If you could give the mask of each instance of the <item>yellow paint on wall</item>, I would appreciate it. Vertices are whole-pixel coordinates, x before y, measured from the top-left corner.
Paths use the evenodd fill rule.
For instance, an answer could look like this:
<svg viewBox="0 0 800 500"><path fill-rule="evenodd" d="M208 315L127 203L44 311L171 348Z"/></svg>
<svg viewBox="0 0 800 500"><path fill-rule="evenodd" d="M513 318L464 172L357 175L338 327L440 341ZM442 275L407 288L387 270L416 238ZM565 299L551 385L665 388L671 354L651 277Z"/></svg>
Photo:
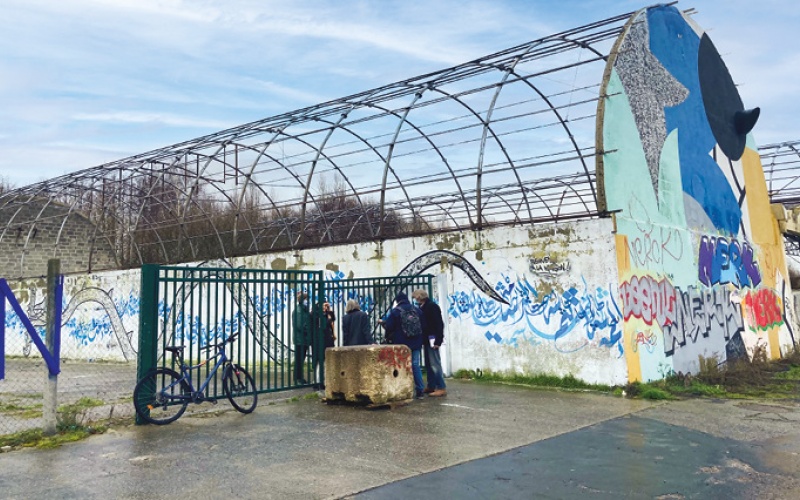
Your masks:
<svg viewBox="0 0 800 500"><path fill-rule="evenodd" d="M761 286L776 289L776 273L780 273L788 282L788 273L779 225L772 211L767 189L763 170L758 152L746 147L741 160L744 176L752 233L749 238L757 248L757 256L762 279ZM772 360L780 357L779 333L779 326L768 329L769 356Z"/></svg>
<svg viewBox="0 0 800 500"><path fill-rule="evenodd" d="M636 337L637 329L634 321L623 321L623 336L622 340L628 371L628 378L629 382L642 381L641 361L638 352L634 352L632 348L632 344ZM630 279L631 267L627 235L616 234L615 239L618 270L618 283L623 284L626 280ZM622 304L623 319L625 315L624 306L620 297L619 303Z"/></svg>

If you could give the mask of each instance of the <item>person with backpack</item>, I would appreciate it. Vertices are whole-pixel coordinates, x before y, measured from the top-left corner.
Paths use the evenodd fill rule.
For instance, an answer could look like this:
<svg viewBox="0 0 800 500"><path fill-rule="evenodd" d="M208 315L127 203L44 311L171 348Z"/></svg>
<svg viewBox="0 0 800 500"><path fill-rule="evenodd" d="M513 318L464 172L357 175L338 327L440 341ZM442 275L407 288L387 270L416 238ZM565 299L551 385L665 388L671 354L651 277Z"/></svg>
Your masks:
<svg viewBox="0 0 800 500"><path fill-rule="evenodd" d="M386 331L386 337L391 338L393 343L406 345L411 350L412 358L412 366L416 399L424 399L424 388L421 367L421 354L423 343L422 311L410 303L406 294L401 292L396 295L395 305L385 319L379 321Z"/></svg>
<svg viewBox="0 0 800 500"><path fill-rule="evenodd" d="M424 356L427 375L427 386L424 391L432 397L442 397L447 395L440 355L440 350L444 337L444 324L441 309L436 303L430 300L427 291L423 289L417 289L412 294L412 298L423 314Z"/></svg>

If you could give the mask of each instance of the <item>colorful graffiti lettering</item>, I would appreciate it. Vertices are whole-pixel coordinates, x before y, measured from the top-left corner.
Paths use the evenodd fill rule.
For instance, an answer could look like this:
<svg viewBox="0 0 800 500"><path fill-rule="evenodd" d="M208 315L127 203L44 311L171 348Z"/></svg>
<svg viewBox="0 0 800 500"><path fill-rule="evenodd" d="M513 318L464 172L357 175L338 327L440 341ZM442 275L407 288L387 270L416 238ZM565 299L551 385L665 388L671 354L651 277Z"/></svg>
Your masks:
<svg viewBox="0 0 800 500"><path fill-rule="evenodd" d="M632 350L635 354L638 350L641 345L647 352L652 353L655 351L655 347L657 343L657 337L655 333L651 332L646 333L639 331L634 335L632 337Z"/></svg>
<svg viewBox="0 0 800 500"><path fill-rule="evenodd" d="M756 287L761 281L761 276L758 265L754 258L754 250L748 242L739 243L735 238L729 241L725 238L704 235L701 239L698 258L698 275L700 282L707 286L730 283L740 288L745 287Z"/></svg>
<svg viewBox="0 0 800 500"><path fill-rule="evenodd" d="M676 314L675 321L671 324L663 326L665 356L672 356L676 348L686 346L688 340L695 344L699 336L706 338L721 336L728 340L743 329L743 318L741 312L741 307L732 297L732 291L725 288L699 289L695 287L689 287L687 291L682 291L676 288Z"/></svg>
<svg viewBox="0 0 800 500"><path fill-rule="evenodd" d="M610 291L599 287L590 292L584 281L584 289L571 288L561 293L553 291L540 297L536 290L526 279L514 280L505 275L495 286L495 290L507 301L508 305L499 303L474 290L470 292L458 292L450 296L449 314L455 318L466 317L479 326L488 326L494 329L523 325L527 328L514 328L512 335L504 337L503 343L514 345L529 332L533 332L537 338L556 342L581 331L585 336L585 342L579 349L596 340L600 346L617 347L619 354L623 354L621 323L621 313ZM500 337L493 334L486 336L489 341L496 341Z"/></svg>
<svg viewBox="0 0 800 500"><path fill-rule="evenodd" d="M782 314L783 308L782 301L772 289L759 289L747 293L744 298L743 303L747 323L751 330L765 330L775 326L782 325L784 322Z"/></svg>
<svg viewBox="0 0 800 500"><path fill-rule="evenodd" d="M675 290L670 282L666 278L658 281L649 276L633 276L628 282L624 282L620 287L624 313L626 321L632 316L641 319L651 326L654 322L659 326L664 326L674 323L676 314L675 305L676 299Z"/></svg>

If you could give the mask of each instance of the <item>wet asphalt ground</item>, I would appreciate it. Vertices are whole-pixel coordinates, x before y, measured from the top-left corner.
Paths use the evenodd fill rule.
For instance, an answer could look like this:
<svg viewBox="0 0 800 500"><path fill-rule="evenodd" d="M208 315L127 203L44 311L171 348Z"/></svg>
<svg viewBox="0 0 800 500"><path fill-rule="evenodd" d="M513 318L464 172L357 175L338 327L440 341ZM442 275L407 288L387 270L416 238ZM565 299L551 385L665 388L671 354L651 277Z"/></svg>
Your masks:
<svg viewBox="0 0 800 500"><path fill-rule="evenodd" d="M426 399L383 411L325 404L306 392L286 401L286 394L263 396L253 415L234 413L223 400L213 412L186 416L167 426L127 426L52 450L21 450L0 454L0 498L25 499L146 499L197 496L204 498L355 498L359 499L460 498L490 499L519 498L800 498L800 402L792 402L690 400L657 404L592 393L571 393L448 380L448 397Z"/></svg>

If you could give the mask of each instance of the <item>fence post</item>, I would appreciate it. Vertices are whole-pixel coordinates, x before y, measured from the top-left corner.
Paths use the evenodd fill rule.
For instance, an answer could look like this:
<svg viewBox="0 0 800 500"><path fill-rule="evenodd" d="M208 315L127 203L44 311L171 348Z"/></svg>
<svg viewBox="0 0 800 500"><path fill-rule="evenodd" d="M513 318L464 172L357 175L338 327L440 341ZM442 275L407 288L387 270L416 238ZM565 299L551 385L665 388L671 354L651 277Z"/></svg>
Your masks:
<svg viewBox="0 0 800 500"><path fill-rule="evenodd" d="M60 343L58 338L60 331L57 324L62 320L57 312L60 308L56 303L56 288L60 273L60 259L49 259L47 273L47 301L45 335L45 344L49 352L55 357L61 356L57 348ZM57 374L52 374L49 368L46 372L46 378L43 393L43 435L54 435L57 430Z"/></svg>
<svg viewBox="0 0 800 500"><path fill-rule="evenodd" d="M152 264L144 264L141 270L139 323L139 347L137 365L137 381L142 379L148 372L156 366L157 360L158 314L158 278L159 266ZM137 414L135 423L140 424L145 423Z"/></svg>

